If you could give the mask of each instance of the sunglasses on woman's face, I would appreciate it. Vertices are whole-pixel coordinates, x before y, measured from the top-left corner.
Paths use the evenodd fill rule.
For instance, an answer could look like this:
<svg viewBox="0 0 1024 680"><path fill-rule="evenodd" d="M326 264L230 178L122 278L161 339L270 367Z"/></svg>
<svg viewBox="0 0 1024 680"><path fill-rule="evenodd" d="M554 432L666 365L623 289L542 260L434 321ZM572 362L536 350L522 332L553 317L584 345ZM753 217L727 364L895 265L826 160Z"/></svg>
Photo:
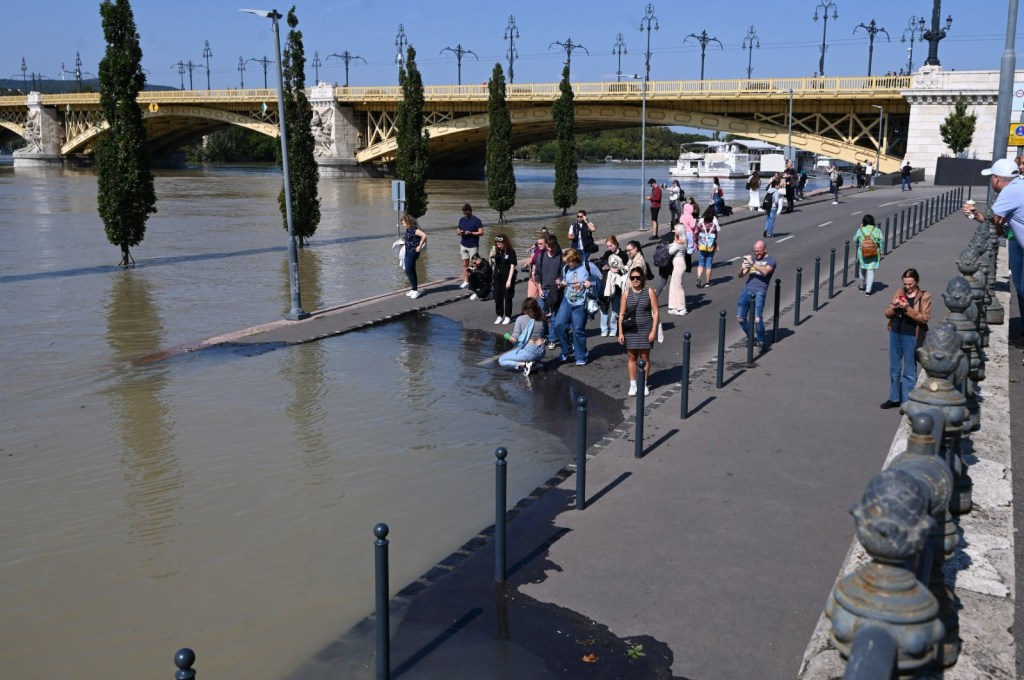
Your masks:
<svg viewBox="0 0 1024 680"><path fill-rule="evenodd" d="M635 276L631 276L629 277L631 281L640 281L642 280L641 277Z"/></svg>

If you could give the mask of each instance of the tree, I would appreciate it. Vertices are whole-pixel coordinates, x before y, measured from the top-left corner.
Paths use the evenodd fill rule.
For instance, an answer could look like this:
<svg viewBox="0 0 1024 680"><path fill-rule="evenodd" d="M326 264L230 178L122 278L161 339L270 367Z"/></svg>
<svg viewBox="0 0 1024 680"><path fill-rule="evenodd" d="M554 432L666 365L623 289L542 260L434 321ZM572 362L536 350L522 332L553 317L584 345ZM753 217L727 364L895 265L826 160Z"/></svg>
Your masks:
<svg viewBox="0 0 1024 680"><path fill-rule="evenodd" d="M512 161L511 126L511 119L506 100L506 84L501 63L496 63L489 84L489 98L488 102L489 128L486 146L486 164L488 199L489 206L499 212L499 223L507 223L504 213L514 206L516 194L516 183Z"/></svg>
<svg viewBox="0 0 1024 680"><path fill-rule="evenodd" d="M426 213L428 204L426 188L426 183L429 170L429 135L423 128L424 93L422 78L415 61L415 49L410 45L407 49L407 58L405 64L399 71L399 80L403 96L398 106L396 125L396 140L397 144L396 167L398 178L406 182L406 211L413 217L420 217Z"/></svg>
<svg viewBox="0 0 1024 680"><path fill-rule="evenodd" d="M311 128L312 108L305 94L305 62L302 32L296 30L298 22L293 5L287 16L289 31L287 45L283 52L282 67L282 80L285 120L287 132L288 159L292 205L293 229L300 249L315 232L321 218L318 190L319 172L315 159L315 143ZM285 202L284 186L278 197L285 230L288 230Z"/></svg>
<svg viewBox="0 0 1024 680"><path fill-rule="evenodd" d="M967 100L962 94L956 98L953 111L945 119L940 128L940 133L943 140L953 153L958 156L971 145L976 126L977 114L967 114Z"/></svg>
<svg viewBox="0 0 1024 680"><path fill-rule="evenodd" d="M145 76L141 67L142 52L129 0L105 0L99 5L107 48L99 67L100 103L109 128L107 134L100 139L95 153L98 170L98 209L108 240L121 249L121 267L134 263L129 249L142 242L149 214L156 212L156 196L146 148L146 134L136 96L145 87Z"/></svg>
<svg viewBox="0 0 1024 680"><path fill-rule="evenodd" d="M569 79L569 65L564 66L560 86L561 96L553 103L552 114L556 139L555 172L555 181L553 191L554 204L563 210L562 214L566 216L568 208L576 204L579 184L576 146L574 130L574 96Z"/></svg>

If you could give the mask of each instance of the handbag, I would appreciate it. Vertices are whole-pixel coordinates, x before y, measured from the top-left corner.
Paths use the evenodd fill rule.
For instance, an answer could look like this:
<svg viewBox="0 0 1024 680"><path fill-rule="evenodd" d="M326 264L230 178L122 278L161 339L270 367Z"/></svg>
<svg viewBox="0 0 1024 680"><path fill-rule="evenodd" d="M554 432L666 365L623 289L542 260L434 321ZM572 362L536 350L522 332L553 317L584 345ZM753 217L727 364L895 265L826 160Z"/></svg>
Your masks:
<svg viewBox="0 0 1024 680"><path fill-rule="evenodd" d="M635 315L640 301L640 297L638 297L633 309L627 312L621 319L621 324L623 333L632 333L637 331L637 325Z"/></svg>

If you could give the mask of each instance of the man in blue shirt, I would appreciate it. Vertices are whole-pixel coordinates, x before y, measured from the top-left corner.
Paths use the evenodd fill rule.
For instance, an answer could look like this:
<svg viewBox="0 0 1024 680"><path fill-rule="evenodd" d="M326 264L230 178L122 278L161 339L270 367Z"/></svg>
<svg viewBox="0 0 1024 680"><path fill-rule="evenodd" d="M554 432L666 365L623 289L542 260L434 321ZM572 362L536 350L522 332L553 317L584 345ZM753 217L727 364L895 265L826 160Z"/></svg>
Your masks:
<svg viewBox="0 0 1024 680"><path fill-rule="evenodd" d="M471 204L465 203L462 209L464 215L458 222L457 232L460 237L460 251L463 267L463 280L460 287L464 289L469 286L468 265L472 256L479 253L479 241L484 232L481 220L473 215Z"/></svg>
<svg viewBox="0 0 1024 680"><path fill-rule="evenodd" d="M758 239L753 246L753 255L744 255L739 276L748 278L739 296L737 308L737 319L745 333L749 334L747 319L749 305L753 302L754 306L755 340L758 347L764 349L764 330L763 313L765 299L772 276L777 265L775 258L768 255L764 241Z"/></svg>

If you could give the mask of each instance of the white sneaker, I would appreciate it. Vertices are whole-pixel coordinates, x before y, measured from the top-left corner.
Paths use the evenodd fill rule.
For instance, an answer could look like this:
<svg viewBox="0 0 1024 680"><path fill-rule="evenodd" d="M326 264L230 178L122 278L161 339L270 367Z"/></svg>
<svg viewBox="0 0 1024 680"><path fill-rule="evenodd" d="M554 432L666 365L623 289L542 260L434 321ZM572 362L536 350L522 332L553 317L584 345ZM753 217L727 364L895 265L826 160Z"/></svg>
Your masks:
<svg viewBox="0 0 1024 680"><path fill-rule="evenodd" d="M501 323L504 325L507 325L511 323L511 321L510 317L506 317L508 316L504 317Z"/></svg>
<svg viewBox="0 0 1024 680"><path fill-rule="evenodd" d="M470 296L470 300L478 300L479 298L477 294L475 293L474 293Z"/></svg>
<svg viewBox="0 0 1024 680"><path fill-rule="evenodd" d="M411 290L406 293L405 292L405 296L410 297L412 297L413 293Z"/></svg>
<svg viewBox="0 0 1024 680"><path fill-rule="evenodd" d="M838 201L834 201L833 200L832 205L838 205Z"/></svg>
<svg viewBox="0 0 1024 680"><path fill-rule="evenodd" d="M523 370L523 376L529 376L532 370L534 365L534 361L529 361L524 364Z"/></svg>
<svg viewBox="0 0 1024 680"><path fill-rule="evenodd" d="M468 281L465 281L465 280L461 283L460 288L461 289L466 289L468 286Z"/></svg>
<svg viewBox="0 0 1024 680"><path fill-rule="evenodd" d="M421 293L418 291L412 291L408 294L410 298L415 299L419 297Z"/></svg>
<svg viewBox="0 0 1024 680"><path fill-rule="evenodd" d="M644 394L645 396L649 396L650 394L649 388L645 385Z"/></svg>
<svg viewBox="0 0 1024 680"><path fill-rule="evenodd" d="M502 316L498 316L495 321L494 324L495 325L500 325L502 322L503 318Z"/></svg>
<svg viewBox="0 0 1024 680"><path fill-rule="evenodd" d="M686 308L684 308L676 312L679 316L683 316L687 315L688 311Z"/></svg>
<svg viewBox="0 0 1024 680"><path fill-rule="evenodd" d="M637 392L637 386L634 384L629 387L627 394L627 396L636 396Z"/></svg>

